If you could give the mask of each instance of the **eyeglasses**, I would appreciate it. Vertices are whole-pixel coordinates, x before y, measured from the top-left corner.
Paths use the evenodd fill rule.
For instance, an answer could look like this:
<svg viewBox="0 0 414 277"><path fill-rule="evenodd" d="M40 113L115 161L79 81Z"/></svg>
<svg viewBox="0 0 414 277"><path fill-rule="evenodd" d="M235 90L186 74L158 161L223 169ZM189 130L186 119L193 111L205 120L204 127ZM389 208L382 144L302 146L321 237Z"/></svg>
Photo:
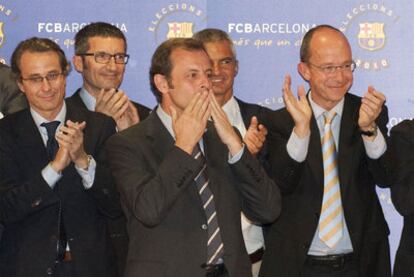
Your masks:
<svg viewBox="0 0 414 277"><path fill-rule="evenodd" d="M29 82L33 85L37 85L35 86L41 85L46 79L49 83L50 84L54 84L58 82L63 74L62 72L51 72L44 76L35 76L27 78L25 78L21 77L21 80Z"/></svg>
<svg viewBox="0 0 414 277"><path fill-rule="evenodd" d="M129 55L124 53L119 53L111 54L104 52L96 52L94 53L90 53L76 54L79 56L94 56L95 62L102 64L108 64L113 56L114 59L116 64L127 64L129 57Z"/></svg>
<svg viewBox="0 0 414 277"><path fill-rule="evenodd" d="M307 62L307 64L316 68L322 72L327 75L336 73L338 69L339 70L342 72L354 72L354 71L356 68L356 63L354 61L340 65L332 65L320 66Z"/></svg>

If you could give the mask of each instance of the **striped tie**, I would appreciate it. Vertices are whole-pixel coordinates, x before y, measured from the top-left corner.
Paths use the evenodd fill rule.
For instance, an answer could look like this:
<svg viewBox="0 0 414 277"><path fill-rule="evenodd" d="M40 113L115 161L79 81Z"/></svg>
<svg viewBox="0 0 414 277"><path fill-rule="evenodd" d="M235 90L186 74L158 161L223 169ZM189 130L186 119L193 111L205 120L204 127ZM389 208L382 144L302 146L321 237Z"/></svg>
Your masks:
<svg viewBox="0 0 414 277"><path fill-rule="evenodd" d="M214 197L208 185L209 183L204 155L202 153L198 144L194 148L192 155L195 159L200 161L203 163L203 167L199 173L194 180L196 184L205 212L207 220L208 239L207 244L207 265L213 264L217 264L218 260L223 257L224 250L217 218L215 206Z"/></svg>
<svg viewBox="0 0 414 277"><path fill-rule="evenodd" d="M319 220L319 237L327 246L331 248L337 244L343 235L343 212L338 174L335 143L331 129L331 123L336 115L336 112L330 113L327 112L323 114L325 121L322 139L322 149L324 173L324 189L323 200L320 219Z"/></svg>

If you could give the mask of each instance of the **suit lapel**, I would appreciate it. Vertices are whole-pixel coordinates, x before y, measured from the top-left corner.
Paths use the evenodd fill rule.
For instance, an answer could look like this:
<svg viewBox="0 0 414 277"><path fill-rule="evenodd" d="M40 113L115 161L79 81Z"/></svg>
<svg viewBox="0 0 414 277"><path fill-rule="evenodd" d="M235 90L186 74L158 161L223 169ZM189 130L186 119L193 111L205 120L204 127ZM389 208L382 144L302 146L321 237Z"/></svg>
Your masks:
<svg viewBox="0 0 414 277"><path fill-rule="evenodd" d="M345 195L348 185L351 182L350 177L353 175L350 173L354 172L354 167L358 159L354 159L354 155L360 152L355 150L358 145L360 145L357 140L361 140L361 136L359 135L357 123L358 121L359 107L358 103L350 102L353 100L345 96L345 100L344 107L342 115L339 138L338 165L338 170L341 188L342 198Z"/></svg>
<svg viewBox="0 0 414 277"><path fill-rule="evenodd" d="M32 117L29 109L26 109L16 123L17 134L16 141L16 145L19 145L21 151L30 162L33 166L33 170L37 171L36 170L45 166L48 162L47 151L41 136L37 127Z"/></svg>
<svg viewBox="0 0 414 277"><path fill-rule="evenodd" d="M73 103L76 107L81 107L87 109L86 105L85 104L81 98L80 95L81 88L80 88L69 98L72 99Z"/></svg>
<svg viewBox="0 0 414 277"><path fill-rule="evenodd" d="M321 139L320 132L316 120L314 116L312 116L311 125L311 133L307 156L308 162L315 179L315 184L317 185L318 191L320 191L322 196L324 183L323 162L322 156Z"/></svg>

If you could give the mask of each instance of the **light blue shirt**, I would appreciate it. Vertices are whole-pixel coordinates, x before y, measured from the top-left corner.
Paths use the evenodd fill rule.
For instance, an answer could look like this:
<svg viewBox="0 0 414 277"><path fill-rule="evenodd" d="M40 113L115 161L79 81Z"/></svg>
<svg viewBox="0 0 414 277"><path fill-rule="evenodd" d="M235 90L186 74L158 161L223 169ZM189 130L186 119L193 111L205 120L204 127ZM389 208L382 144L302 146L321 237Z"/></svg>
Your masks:
<svg viewBox="0 0 414 277"><path fill-rule="evenodd" d="M175 134L173 130L172 123L172 118L162 109L161 105L158 105L156 112L161 121L166 128L170 134L174 139L175 141ZM236 154L232 157L231 156L229 152L229 158L228 163L233 164L240 160L244 152L244 147L245 149L244 143L243 146L241 150ZM203 153L204 153L203 139L201 138L200 142L199 140L199 145Z"/></svg>
<svg viewBox="0 0 414 277"><path fill-rule="evenodd" d="M95 111L96 105L96 101L95 97L94 97L83 87L82 87L79 93L79 95L83 102L86 106L88 110L93 111Z"/></svg>
<svg viewBox="0 0 414 277"><path fill-rule="evenodd" d="M47 129L40 125L45 122L56 121L61 122L56 130L57 132L65 121L66 113L66 104L64 103L61 110L58 114L54 120L48 120L42 117L41 115L31 108L30 109L31 114L34 121L38 129L43 141L44 145L46 146L48 138ZM87 190L92 187L95 175L96 161L92 158L90 162L89 166L87 170L82 169L75 166L75 168L82 179L83 185ZM57 172L53 169L49 163L46 167L44 167L41 173L44 179L49 186L50 186L52 189L62 176L61 172Z"/></svg>
<svg viewBox="0 0 414 277"><path fill-rule="evenodd" d="M318 231L319 227L316 229L308 254L311 255L322 255L341 254L353 252L353 249L349 233L346 222L344 217L344 232L342 238L333 248L329 248L325 243L320 240ZM310 139L310 134L303 138L299 138L292 130L292 133L287 144L287 151L291 158L299 162L303 162L306 158ZM374 140L370 141L363 138L364 145L368 157L375 159L379 158L386 150L386 144L385 139L381 132L378 132L378 134ZM333 120L331 127L337 151L339 151L339 140L340 126L344 104L344 98L330 111L335 111L337 114ZM323 114L326 110L319 106L312 99L311 91L308 100L309 98L310 105L313 111L313 114L317 122L320 134L323 132L324 122Z"/></svg>

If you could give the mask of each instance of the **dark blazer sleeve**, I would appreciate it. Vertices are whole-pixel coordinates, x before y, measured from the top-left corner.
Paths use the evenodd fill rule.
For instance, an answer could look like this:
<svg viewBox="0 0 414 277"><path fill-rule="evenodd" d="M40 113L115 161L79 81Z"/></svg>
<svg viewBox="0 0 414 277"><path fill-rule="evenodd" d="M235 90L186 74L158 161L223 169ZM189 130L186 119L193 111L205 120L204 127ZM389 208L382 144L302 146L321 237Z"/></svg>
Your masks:
<svg viewBox="0 0 414 277"><path fill-rule="evenodd" d="M392 200L399 213L404 216L412 215L414 212L414 121L405 120L396 126L391 130L391 139L392 143L391 146L395 160L395 164L393 178L393 185L391 188Z"/></svg>
<svg viewBox="0 0 414 277"><path fill-rule="evenodd" d="M242 196L242 210L247 217L254 222L265 224L273 222L279 215L281 211L281 196L279 188L270 177L266 174L259 161L251 155L249 151L245 148L242 156L240 160L230 166L237 181L237 186Z"/></svg>
<svg viewBox="0 0 414 277"><path fill-rule="evenodd" d="M392 167L393 157L390 148L390 141L388 135L387 122L388 124L388 108L384 105L381 112L376 121L377 125L385 140L386 140L387 148L386 152L377 159L370 159L367 155L368 163L368 167L372 175L374 181L378 186L383 187L390 187L392 183Z"/></svg>
<svg viewBox="0 0 414 277"><path fill-rule="evenodd" d="M264 120L265 123L268 128L267 145L268 152L267 154L270 170L269 175L274 178L276 184L280 187L282 194L288 194L293 192L299 183L301 177L305 162L300 163L290 157L287 150L286 146L292 132L294 123L286 109L283 109L266 113Z"/></svg>
<svg viewBox="0 0 414 277"><path fill-rule="evenodd" d="M93 156L96 162L96 166L94 183L90 189L86 190L96 202L99 209L106 216L115 218L122 215L122 211L120 203L119 194L116 189L114 180L110 171L104 148L105 143L108 138L115 133L115 127L112 119L104 115L96 113L88 113L92 116L92 120L88 122L88 123L95 133L90 135L97 141L86 146L87 153Z"/></svg>
<svg viewBox="0 0 414 277"><path fill-rule="evenodd" d="M158 225L163 219L181 192L187 188L201 169L202 164L198 162L189 155L171 143L168 150L160 157L159 165L152 144L144 138L133 137L133 139L126 138L121 132L109 139L106 147L108 154L108 158L118 189L120 190L122 199L128 210L143 224L150 227ZM130 132L136 131L136 127L145 123L141 123L126 130Z"/></svg>
<svg viewBox="0 0 414 277"><path fill-rule="evenodd" d="M28 181L20 179L21 173L20 165L14 158L18 150L8 129L0 128L0 211L1 221L6 224L18 221L25 217L37 212L51 205L55 204L60 201L53 191L45 181L41 175L40 171L33 175Z"/></svg>

